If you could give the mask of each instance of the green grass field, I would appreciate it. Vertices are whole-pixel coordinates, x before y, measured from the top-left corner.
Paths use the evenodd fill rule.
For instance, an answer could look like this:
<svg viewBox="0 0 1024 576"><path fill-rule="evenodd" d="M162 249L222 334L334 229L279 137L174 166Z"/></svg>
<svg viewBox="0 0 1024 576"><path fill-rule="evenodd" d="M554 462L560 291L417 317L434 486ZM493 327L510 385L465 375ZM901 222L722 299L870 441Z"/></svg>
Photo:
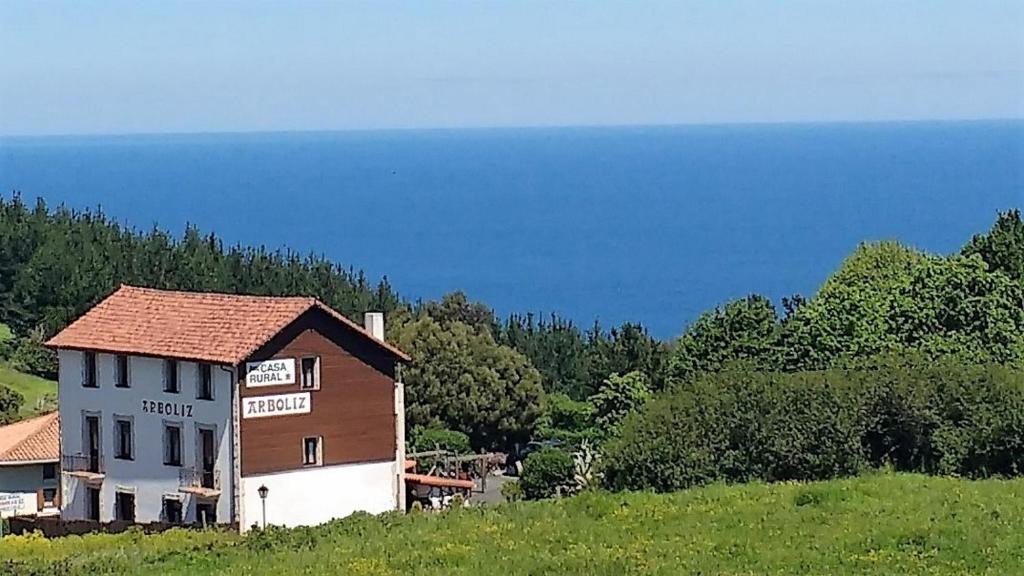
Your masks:
<svg viewBox="0 0 1024 576"><path fill-rule="evenodd" d="M6 364L0 362L0 386L6 386L20 393L25 399L19 414L24 418L30 417L45 411L56 409L55 401L57 390L56 382L34 376L17 371Z"/></svg>
<svg viewBox="0 0 1024 576"><path fill-rule="evenodd" d="M565 500L407 516L355 517L313 529L275 530L243 537L228 533L175 531L151 537L136 533L74 537L50 541L37 537L11 537L0 543L0 574L230 574L475 575L623 575L739 574L808 575L892 574L903 575L1024 574L1024 480L971 481L910 475L878 474L852 479L810 484L715 486L668 495L642 494L590 494Z"/></svg>

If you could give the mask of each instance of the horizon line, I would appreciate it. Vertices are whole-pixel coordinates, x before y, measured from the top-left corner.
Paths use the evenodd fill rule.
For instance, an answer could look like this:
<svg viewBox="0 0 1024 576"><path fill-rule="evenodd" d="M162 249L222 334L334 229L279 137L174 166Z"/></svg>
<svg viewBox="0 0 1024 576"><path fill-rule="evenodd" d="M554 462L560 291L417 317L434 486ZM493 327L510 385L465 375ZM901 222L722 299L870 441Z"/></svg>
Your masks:
<svg viewBox="0 0 1024 576"><path fill-rule="evenodd" d="M1002 123L1024 122L1023 117L986 117L964 118L844 120L748 121L714 122L646 123L493 125L469 126L382 127L376 128L257 129L249 130L105 132L31 133L0 134L0 139L46 139L158 137L225 136L289 135L348 133L433 132L525 130L617 129L745 127L749 126L766 127L856 125Z"/></svg>

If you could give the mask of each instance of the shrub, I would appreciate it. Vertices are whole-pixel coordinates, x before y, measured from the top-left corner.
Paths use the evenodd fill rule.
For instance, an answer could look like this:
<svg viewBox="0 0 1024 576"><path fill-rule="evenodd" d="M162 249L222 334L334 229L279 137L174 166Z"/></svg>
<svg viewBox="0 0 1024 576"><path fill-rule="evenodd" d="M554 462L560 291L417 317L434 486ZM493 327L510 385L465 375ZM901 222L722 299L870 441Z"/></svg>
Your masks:
<svg viewBox="0 0 1024 576"><path fill-rule="evenodd" d="M535 439L541 441L555 440L570 446L578 446L583 442L597 438L597 430L594 426L594 406L588 402L572 400L567 394L548 394L543 401L541 414L537 421Z"/></svg>
<svg viewBox="0 0 1024 576"><path fill-rule="evenodd" d="M44 330L40 327L35 329L26 337L20 339L10 358L11 364L17 370L53 380L57 379L57 357L55 352L45 346L46 336Z"/></svg>
<svg viewBox="0 0 1024 576"><path fill-rule="evenodd" d="M24 397L18 392L3 385L0 385L0 425L15 421L18 417L18 413L24 401Z"/></svg>
<svg viewBox="0 0 1024 576"><path fill-rule="evenodd" d="M506 501L511 502L519 501L523 499L523 493L521 485L519 481L508 479L501 487L500 492Z"/></svg>
<svg viewBox="0 0 1024 576"><path fill-rule="evenodd" d="M613 374L603 381L597 392L589 400L595 411L595 423L602 434L612 432L626 415L642 406L650 396L650 386L648 377L643 372L635 371L623 375Z"/></svg>
<svg viewBox="0 0 1024 576"><path fill-rule="evenodd" d="M572 486L574 481L574 465L572 457L566 452L560 449L552 447L546 447L529 455L524 462L524 467L520 482L524 498L531 500L549 498L558 495L564 490Z"/></svg>
<svg viewBox="0 0 1024 576"><path fill-rule="evenodd" d="M915 356L877 358L854 369L784 374L730 371L699 377L690 384L659 396L637 413L627 417L618 433L605 445L605 485L612 489L647 489L670 491L715 481L738 482L750 480L817 480L854 474L866 466L890 466L899 470L981 477L1024 474L1024 377L1009 367L968 365L961 359L926 360Z"/></svg>
<svg viewBox="0 0 1024 576"><path fill-rule="evenodd" d="M411 434L411 447L413 452L422 452L443 449L459 454L465 454L472 453L469 436L460 431L438 428L426 428L416 427Z"/></svg>

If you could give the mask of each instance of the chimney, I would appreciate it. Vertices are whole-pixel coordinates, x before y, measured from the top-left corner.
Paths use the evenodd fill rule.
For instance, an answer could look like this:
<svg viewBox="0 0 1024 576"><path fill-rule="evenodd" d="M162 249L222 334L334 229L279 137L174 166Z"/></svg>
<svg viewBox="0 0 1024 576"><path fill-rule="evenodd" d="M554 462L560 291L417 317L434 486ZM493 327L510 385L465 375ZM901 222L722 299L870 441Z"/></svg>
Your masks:
<svg viewBox="0 0 1024 576"><path fill-rule="evenodd" d="M368 312L364 314L364 327L374 338L382 342L384 341L384 314L380 312Z"/></svg>

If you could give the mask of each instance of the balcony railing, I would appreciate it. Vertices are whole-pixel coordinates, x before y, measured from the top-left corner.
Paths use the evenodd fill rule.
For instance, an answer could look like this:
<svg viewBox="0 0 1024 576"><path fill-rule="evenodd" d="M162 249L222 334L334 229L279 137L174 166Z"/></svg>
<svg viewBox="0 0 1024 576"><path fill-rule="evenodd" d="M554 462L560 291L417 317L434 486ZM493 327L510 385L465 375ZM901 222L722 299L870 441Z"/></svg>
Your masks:
<svg viewBox="0 0 1024 576"><path fill-rule="evenodd" d="M61 463L62 471L69 474L82 477L89 479L102 479L104 475L103 460L98 452L87 454L64 454L61 458Z"/></svg>
<svg viewBox="0 0 1024 576"><path fill-rule="evenodd" d="M221 479L219 470L203 470L192 468L181 468L179 471L179 486L182 491L210 495L221 492Z"/></svg>

